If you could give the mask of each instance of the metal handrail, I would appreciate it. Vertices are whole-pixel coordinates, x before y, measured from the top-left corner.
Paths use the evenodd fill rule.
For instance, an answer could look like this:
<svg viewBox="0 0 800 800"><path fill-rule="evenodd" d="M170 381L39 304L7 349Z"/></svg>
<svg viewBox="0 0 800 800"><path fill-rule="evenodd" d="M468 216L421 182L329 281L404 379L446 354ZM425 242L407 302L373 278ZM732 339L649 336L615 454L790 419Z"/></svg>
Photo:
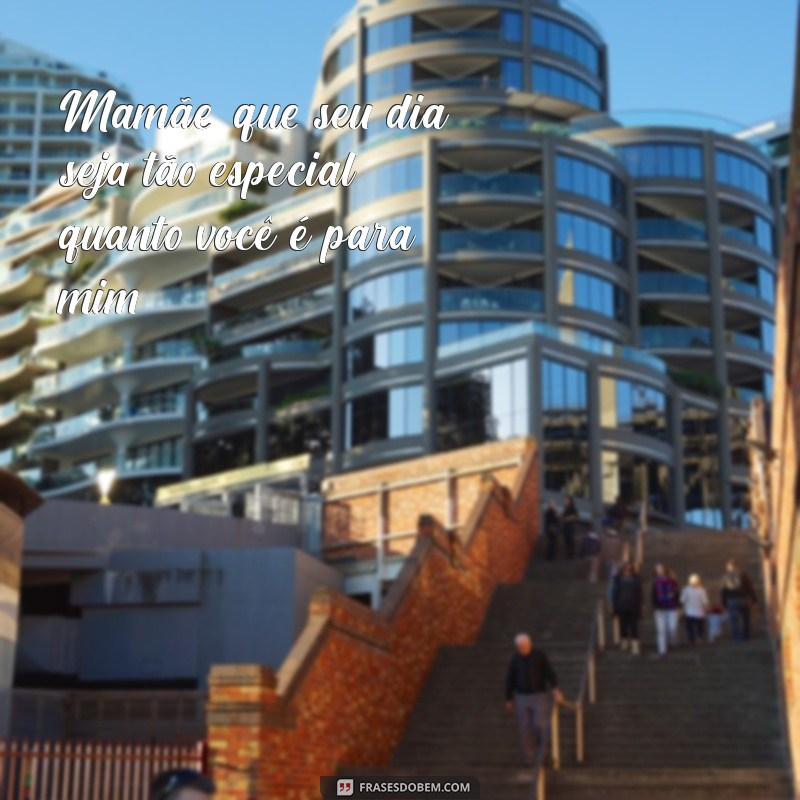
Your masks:
<svg viewBox="0 0 800 800"><path fill-rule="evenodd" d="M605 607L603 599L599 599L596 604L594 619L591 627L584 666L578 690L574 701L563 699L552 706L549 736L542 749L546 751L548 743L551 751L552 770L560 770L561 762L560 710L562 707L575 715L576 734L575 743L577 764L582 764L585 759L585 724L584 709L586 704L594 705L597 698L596 663L597 653L604 651L606 646ZM531 788L531 800L546 800L546 774L542 764L537 764Z"/></svg>

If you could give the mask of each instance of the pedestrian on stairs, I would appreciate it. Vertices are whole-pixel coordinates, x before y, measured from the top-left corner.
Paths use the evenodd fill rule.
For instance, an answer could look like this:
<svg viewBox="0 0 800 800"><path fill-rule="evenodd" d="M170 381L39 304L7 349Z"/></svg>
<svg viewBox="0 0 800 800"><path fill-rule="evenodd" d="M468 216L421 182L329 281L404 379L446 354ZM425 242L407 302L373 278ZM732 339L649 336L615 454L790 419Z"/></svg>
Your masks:
<svg viewBox="0 0 800 800"><path fill-rule="evenodd" d="M539 768L544 764L545 749L549 738L550 722L552 704L550 694L556 703L563 701L563 695L559 688L556 674L547 656L542 650L534 648L531 638L527 633L520 633L514 639L516 650L510 661L506 682L506 705L509 713L516 712L520 746L524 765ZM535 752L531 740L536 742Z"/></svg>
<svg viewBox="0 0 800 800"><path fill-rule="evenodd" d="M657 636L658 657L666 657L669 644L677 644L680 602L679 596L680 592L678 583L663 564L657 564L655 568L655 578L652 588L652 600L654 611Z"/></svg>
<svg viewBox="0 0 800 800"><path fill-rule="evenodd" d="M703 641L705 626L705 620L710 605L707 593L698 574L692 574L687 584L682 590L680 600L683 609L688 640L692 645L697 640Z"/></svg>
<svg viewBox="0 0 800 800"><path fill-rule="evenodd" d="M554 501L549 501L546 508L544 521L546 544L546 552L545 557L548 561L556 559L557 547L557 541L560 529L560 521L557 507Z"/></svg>
<svg viewBox="0 0 800 800"><path fill-rule="evenodd" d="M641 580L632 562L626 562L614 579L612 606L615 614L619 619L621 639L620 644L622 650L630 650L634 656L640 656L639 625L643 602L643 593Z"/></svg>
<svg viewBox="0 0 800 800"><path fill-rule="evenodd" d="M589 582L594 583L598 582L602 552L602 544L597 534L593 531L589 529L582 539L579 554L585 565L586 575Z"/></svg>
<svg viewBox="0 0 800 800"><path fill-rule="evenodd" d="M575 534L579 518L576 506L574 500L570 495L565 498L561 519L562 527L562 533L564 540L566 556L569 560L575 558Z"/></svg>
<svg viewBox="0 0 800 800"><path fill-rule="evenodd" d="M726 571L722 580L721 598L723 607L727 610L731 626L731 635L734 640L747 640L750 636L750 605L757 605L757 595L752 581L745 571L741 570L735 560L730 560L726 566Z"/></svg>

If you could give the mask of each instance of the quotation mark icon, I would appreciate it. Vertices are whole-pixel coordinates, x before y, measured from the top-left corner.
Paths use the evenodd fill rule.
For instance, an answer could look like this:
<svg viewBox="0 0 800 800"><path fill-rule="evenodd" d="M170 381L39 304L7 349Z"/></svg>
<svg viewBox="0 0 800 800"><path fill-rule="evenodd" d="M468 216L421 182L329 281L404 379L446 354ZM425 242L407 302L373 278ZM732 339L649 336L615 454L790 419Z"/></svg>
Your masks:
<svg viewBox="0 0 800 800"><path fill-rule="evenodd" d="M354 781L351 779L339 779L337 782L337 797L348 796L353 796L354 792Z"/></svg>

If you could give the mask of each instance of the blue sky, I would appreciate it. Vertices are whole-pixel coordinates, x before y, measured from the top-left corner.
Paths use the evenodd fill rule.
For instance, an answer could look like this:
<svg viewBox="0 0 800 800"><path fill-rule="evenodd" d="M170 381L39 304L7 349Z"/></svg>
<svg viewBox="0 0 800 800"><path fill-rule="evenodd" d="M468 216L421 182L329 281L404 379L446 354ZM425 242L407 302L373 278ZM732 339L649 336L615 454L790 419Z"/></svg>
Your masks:
<svg viewBox="0 0 800 800"><path fill-rule="evenodd" d="M132 89L137 102L177 103L180 96L189 94L196 103L209 102L216 113L228 119L238 103L299 103L304 121L320 62L320 50L334 22L351 7L351 0L228 0L222 4L199 0L140 0L133 4L94 0L38 0L34 3L7 2L0 18L0 33L58 56L114 75ZM655 108L700 111L749 124L788 112L794 62L797 0L583 0L580 4L598 23L610 47L612 108L619 110Z"/></svg>

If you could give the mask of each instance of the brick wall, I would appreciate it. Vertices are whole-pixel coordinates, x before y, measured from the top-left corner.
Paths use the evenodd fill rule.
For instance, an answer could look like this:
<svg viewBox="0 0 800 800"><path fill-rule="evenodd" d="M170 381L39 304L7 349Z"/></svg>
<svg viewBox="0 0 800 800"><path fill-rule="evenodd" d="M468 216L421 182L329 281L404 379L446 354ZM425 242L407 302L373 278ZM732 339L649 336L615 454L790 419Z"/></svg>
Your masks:
<svg viewBox="0 0 800 800"><path fill-rule="evenodd" d="M794 770L796 795L800 796L800 700L800 537L800 476L798 472L798 459L800 455L800 81L797 77L800 66L800 51L798 51L795 78L794 104L791 137L792 154L787 194L788 225L782 251L776 299L776 328L774 386L772 414L772 448L776 457L768 461L769 497L760 499L759 534L772 543L770 558L765 565L774 628L779 637L781 652L781 668L791 755Z"/></svg>
<svg viewBox="0 0 800 800"><path fill-rule="evenodd" d="M414 523L418 531L411 555L377 612L334 591L321 589L312 600L308 625L278 673L253 665L216 666L211 672L208 717L212 769L224 800L240 800L269 797L278 800L319 799L319 775L335 775L340 765L377 766L389 761L440 645L472 644L479 630L496 584L521 580L538 530L539 510L537 457L533 441L516 440L337 478L327 490L343 494L343 482L352 489L398 480L403 476L425 476L468 464L489 464L516 456L517 468L502 467L505 485L488 473L464 485L463 498L473 497L468 513L460 502L462 521L456 533L444 529L441 481L421 482L414 492L397 493L392 507L399 527ZM362 508L365 519L370 514L367 494Z"/></svg>

